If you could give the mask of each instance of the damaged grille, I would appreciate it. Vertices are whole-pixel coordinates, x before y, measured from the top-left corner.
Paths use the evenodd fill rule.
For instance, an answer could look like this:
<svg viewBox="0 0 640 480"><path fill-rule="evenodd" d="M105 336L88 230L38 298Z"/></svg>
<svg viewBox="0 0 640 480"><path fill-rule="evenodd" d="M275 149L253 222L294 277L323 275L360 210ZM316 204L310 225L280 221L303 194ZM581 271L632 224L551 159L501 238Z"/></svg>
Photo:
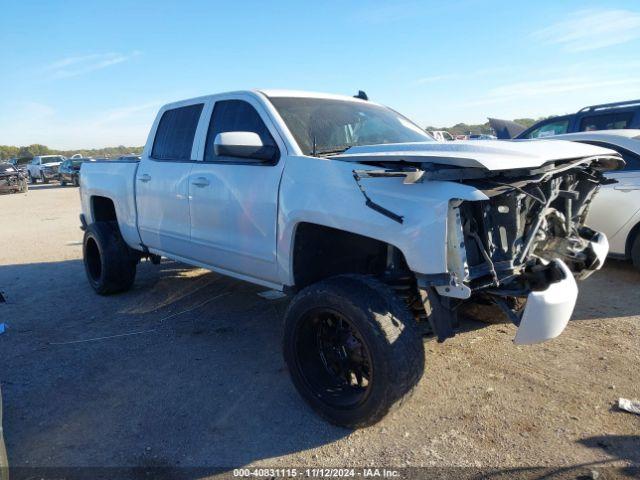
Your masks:
<svg viewBox="0 0 640 480"><path fill-rule="evenodd" d="M490 199L485 201L463 202L459 206L469 273L467 278L472 289L508 284L517 277L525 283L522 288L535 288L537 282L548 283L549 279L532 276L538 266L557 258L561 259L576 273L590 267L594 259L591 251L587 248L595 233L583 225L590 200L604 179L599 173L585 166L556 174L545 179L533 178L511 179L508 183L503 179L488 179L474 182Z"/></svg>

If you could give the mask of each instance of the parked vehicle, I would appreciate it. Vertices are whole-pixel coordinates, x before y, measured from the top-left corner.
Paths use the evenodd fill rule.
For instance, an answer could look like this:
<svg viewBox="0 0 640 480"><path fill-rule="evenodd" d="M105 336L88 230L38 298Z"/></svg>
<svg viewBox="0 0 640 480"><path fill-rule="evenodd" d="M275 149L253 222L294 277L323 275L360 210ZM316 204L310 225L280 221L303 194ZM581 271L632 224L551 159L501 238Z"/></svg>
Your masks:
<svg viewBox="0 0 640 480"><path fill-rule="evenodd" d="M474 134L470 133L467 137L468 140L496 140L497 138L496 136L488 134Z"/></svg>
<svg viewBox="0 0 640 480"><path fill-rule="evenodd" d="M8 160L8 163L10 163L17 169L25 175L25 178L28 174L28 170L27 167L30 162L33 159L25 157L20 157L22 158L13 158Z"/></svg>
<svg viewBox="0 0 640 480"><path fill-rule="evenodd" d="M28 172L28 176L30 183L35 183L39 180L43 183L47 183L51 180L57 179L59 166L65 159L65 157L58 155L47 155L43 156L35 156L27 166Z"/></svg>
<svg viewBox="0 0 640 480"><path fill-rule="evenodd" d="M75 157L77 158L68 159L62 162L58 170L58 179L61 185L64 186L68 183L70 183L77 187L79 184L80 171L83 163L89 161L94 161L90 158Z"/></svg>
<svg viewBox="0 0 640 480"><path fill-rule="evenodd" d="M620 129L640 129L640 100L627 101L596 105L583 108L574 114L551 117L540 121L513 137L507 137L502 134L498 138L505 139L512 138L523 139L542 138L550 136L583 131L590 131ZM495 122L495 119L490 119L490 122Z"/></svg>
<svg viewBox="0 0 640 480"><path fill-rule="evenodd" d="M610 243L610 255L619 258L632 260L635 267L640 269L640 129L626 129L575 133L553 136L548 139L566 140L600 146L617 151L627 163L622 170L605 173L607 177L617 181L613 183L608 183L601 186L600 192L593 200L586 219L587 225L606 234Z"/></svg>
<svg viewBox="0 0 640 480"><path fill-rule="evenodd" d="M306 402L331 422L348 427L362 427L379 421L411 391L423 374L424 353L419 324L427 321L440 342L453 336L459 306L491 303L498 306L518 327L514 341L519 344L541 342L559 335L568 323L577 298L577 282L601 267L608 250L606 236L583 225L586 207L606 171L624 166L619 154L608 149L569 142L436 142L407 118L381 105L353 97L285 91L242 91L186 100L162 106L152 127L140 161L93 162L82 165L81 188L84 263L88 281L99 295L128 290L134 282L137 261L145 257L157 262L162 255L293 295L285 314L283 351L293 382Z"/></svg>
<svg viewBox="0 0 640 480"><path fill-rule="evenodd" d="M0 193L26 193L28 189L28 186L26 178L16 167L9 163L0 163Z"/></svg>
<svg viewBox="0 0 640 480"><path fill-rule="evenodd" d="M448 132L444 130L435 130L431 131L426 132L431 135L436 141L444 142L445 141L453 141L455 140L453 136Z"/></svg>

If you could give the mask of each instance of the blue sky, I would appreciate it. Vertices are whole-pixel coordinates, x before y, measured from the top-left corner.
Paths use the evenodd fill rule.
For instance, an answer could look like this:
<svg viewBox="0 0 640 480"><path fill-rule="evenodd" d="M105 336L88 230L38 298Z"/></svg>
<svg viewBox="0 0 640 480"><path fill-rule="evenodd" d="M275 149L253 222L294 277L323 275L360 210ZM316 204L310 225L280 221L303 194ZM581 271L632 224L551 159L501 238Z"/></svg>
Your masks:
<svg viewBox="0 0 640 480"><path fill-rule="evenodd" d="M487 115L505 118L531 117L572 112L588 104L640 98L640 1L488 1L308 2L303 1L219 2L193 0L171 1L61 1L2 0L0 22L0 144L42 143L57 148L72 148L143 144L158 106L166 102L210 93L247 88L287 88L351 94L363 88L373 100L394 107L423 125L447 126L459 122L485 122Z"/></svg>

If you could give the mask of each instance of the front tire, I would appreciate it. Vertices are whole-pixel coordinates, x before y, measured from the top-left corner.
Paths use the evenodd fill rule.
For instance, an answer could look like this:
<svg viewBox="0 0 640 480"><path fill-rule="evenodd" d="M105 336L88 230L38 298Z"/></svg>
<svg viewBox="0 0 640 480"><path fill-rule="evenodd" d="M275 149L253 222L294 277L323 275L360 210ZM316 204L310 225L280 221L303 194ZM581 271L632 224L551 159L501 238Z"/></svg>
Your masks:
<svg viewBox="0 0 640 480"><path fill-rule="evenodd" d="M125 243L115 222L97 222L87 226L84 237L83 246L83 256L86 275L92 288L100 295L108 295L129 290L134 283L138 258L135 253Z"/></svg>
<svg viewBox="0 0 640 480"><path fill-rule="evenodd" d="M415 321L405 304L389 287L370 277L351 275L330 278L305 288L292 301L285 312L283 346L284 356L296 389L315 411L332 423L349 428L360 428L375 424L407 397L421 378L424 368L424 346Z"/></svg>
<svg viewBox="0 0 640 480"><path fill-rule="evenodd" d="M48 184L49 182L49 181L44 174L45 173L41 173L41 180L43 184Z"/></svg>

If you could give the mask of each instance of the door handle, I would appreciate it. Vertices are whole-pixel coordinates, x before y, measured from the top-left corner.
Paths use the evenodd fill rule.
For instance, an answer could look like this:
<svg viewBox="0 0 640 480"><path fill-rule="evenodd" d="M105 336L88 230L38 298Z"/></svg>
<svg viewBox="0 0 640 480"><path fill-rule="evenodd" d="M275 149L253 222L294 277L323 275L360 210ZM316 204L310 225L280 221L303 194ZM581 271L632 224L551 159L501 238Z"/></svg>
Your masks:
<svg viewBox="0 0 640 480"><path fill-rule="evenodd" d="M147 174L144 174L139 177L138 176L138 180L145 183L150 181L151 180L151 176Z"/></svg>
<svg viewBox="0 0 640 480"><path fill-rule="evenodd" d="M204 177L197 177L192 183L192 185L199 187L205 187L209 185L211 185L210 184L209 180Z"/></svg>

